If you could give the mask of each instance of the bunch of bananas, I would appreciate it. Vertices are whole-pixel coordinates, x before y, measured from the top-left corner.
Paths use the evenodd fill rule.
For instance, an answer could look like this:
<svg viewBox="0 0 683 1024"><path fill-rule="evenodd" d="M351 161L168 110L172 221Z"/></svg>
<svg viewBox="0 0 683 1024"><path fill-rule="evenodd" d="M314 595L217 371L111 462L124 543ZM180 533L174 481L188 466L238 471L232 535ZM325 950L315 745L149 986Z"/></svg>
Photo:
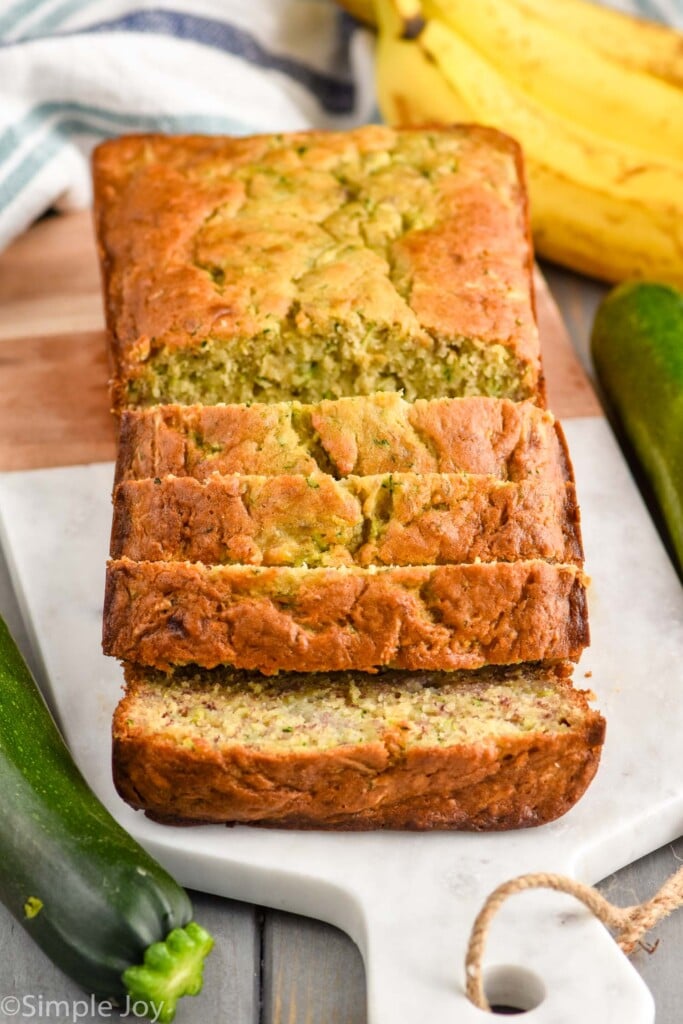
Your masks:
<svg viewBox="0 0 683 1024"><path fill-rule="evenodd" d="M537 251L553 261L608 281L644 276L683 285L683 34L664 26L646 22L582 0L341 0L353 13L378 27L377 78L379 104L386 122L398 125L474 122L490 125L516 137L524 149L531 199L532 226Z"/></svg>

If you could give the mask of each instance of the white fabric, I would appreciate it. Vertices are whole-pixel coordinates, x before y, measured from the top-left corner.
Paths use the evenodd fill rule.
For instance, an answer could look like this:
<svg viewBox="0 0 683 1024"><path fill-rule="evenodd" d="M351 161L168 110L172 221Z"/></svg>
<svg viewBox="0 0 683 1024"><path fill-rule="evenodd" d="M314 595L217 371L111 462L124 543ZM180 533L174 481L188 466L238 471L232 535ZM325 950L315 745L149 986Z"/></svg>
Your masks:
<svg viewBox="0 0 683 1024"><path fill-rule="evenodd" d="M344 128L377 119L372 84L372 34L360 28L330 0L0 0L0 249L49 207L64 209L85 206L90 200L89 154L95 142L109 136L135 131L248 133L309 127ZM613 5L678 24L683 23L683 0L612 0Z"/></svg>
<svg viewBox="0 0 683 1024"><path fill-rule="evenodd" d="M89 154L95 142L112 135L138 131L250 133L311 127L344 128L374 119L375 111L370 76L359 73L358 64L369 66L369 33L360 30L329 0L117 0L0 0L0 248L49 207L64 209L84 206L90 201Z"/></svg>

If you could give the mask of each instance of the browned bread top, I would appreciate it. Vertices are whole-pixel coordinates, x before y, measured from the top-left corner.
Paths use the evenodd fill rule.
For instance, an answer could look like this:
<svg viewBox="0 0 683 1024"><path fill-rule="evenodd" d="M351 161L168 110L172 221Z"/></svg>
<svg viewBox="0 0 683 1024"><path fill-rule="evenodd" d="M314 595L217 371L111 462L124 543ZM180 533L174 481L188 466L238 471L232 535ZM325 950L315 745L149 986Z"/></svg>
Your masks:
<svg viewBox="0 0 683 1024"><path fill-rule="evenodd" d="M526 197L518 144L496 131L469 124L445 129L399 130L376 125L341 133L313 132L243 138L132 136L103 143L94 154L95 209L114 368L114 396L116 407L164 402L273 401L297 397L305 401L403 388L409 397L482 393L515 398L542 397L539 345L534 313Z"/></svg>
<svg viewBox="0 0 683 1024"><path fill-rule="evenodd" d="M407 401L395 392L309 404L289 403L200 406L173 405L125 411L121 418L117 480L163 477L169 474L206 479L212 474L242 473L259 475L328 473L335 477L402 472L424 473L431 472L484 474L515 481L531 478L572 479L562 428L550 413L528 401L520 402L484 397Z"/></svg>
<svg viewBox="0 0 683 1024"><path fill-rule="evenodd" d="M114 777L119 792L130 804L166 821L242 822L280 826L326 828L509 829L541 824L562 815L580 796L596 771L604 735L604 720L586 701L591 695L573 689L563 664L551 669L532 665L467 673L383 671L373 676L356 673L282 675L269 679L227 669L179 669L168 675L127 665L127 691L116 712L114 722Z"/></svg>
<svg viewBox="0 0 683 1024"><path fill-rule="evenodd" d="M584 578L578 566L551 564L541 561L405 567L310 569L227 565L208 567L200 563L134 562L124 558L109 562L105 600L103 644L106 654L161 669L193 662L208 668L226 664L270 674L280 671L333 671L350 668L371 671L383 665L409 669L461 669L526 661L576 659L589 641Z"/></svg>
<svg viewBox="0 0 683 1024"><path fill-rule="evenodd" d="M111 555L139 561L183 561L223 564L335 566L354 565L427 565L484 561L513 561L537 558L561 562L582 562L582 551L574 484L534 477L517 482L502 481L490 475L397 473L337 480L327 474L264 476L212 474L204 483L187 476L124 481L115 491Z"/></svg>

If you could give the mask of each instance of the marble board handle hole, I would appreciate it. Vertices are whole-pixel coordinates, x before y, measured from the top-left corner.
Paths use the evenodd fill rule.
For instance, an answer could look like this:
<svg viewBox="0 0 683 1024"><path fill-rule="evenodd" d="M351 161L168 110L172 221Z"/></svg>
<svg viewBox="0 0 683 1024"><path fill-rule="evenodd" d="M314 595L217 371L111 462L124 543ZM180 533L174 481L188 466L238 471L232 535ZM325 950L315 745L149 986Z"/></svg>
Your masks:
<svg viewBox="0 0 683 1024"><path fill-rule="evenodd" d="M500 965L486 970L484 981L485 994L493 1013L499 1015L520 1015L534 1009L542 1003L545 997L545 988L539 977L532 972L522 967L509 965Z"/></svg>

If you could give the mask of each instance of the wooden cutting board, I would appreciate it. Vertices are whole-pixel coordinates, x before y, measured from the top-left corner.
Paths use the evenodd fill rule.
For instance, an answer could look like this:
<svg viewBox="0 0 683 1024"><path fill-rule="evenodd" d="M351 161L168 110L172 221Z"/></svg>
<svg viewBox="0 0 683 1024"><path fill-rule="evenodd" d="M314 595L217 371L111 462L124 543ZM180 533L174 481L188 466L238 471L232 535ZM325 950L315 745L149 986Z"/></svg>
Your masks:
<svg viewBox="0 0 683 1024"><path fill-rule="evenodd" d="M108 366L98 265L89 212L45 217L0 256L0 471L105 461L114 457L114 429L107 392ZM561 419L597 415L602 412L576 356L558 311L541 276L536 275L538 313L550 407Z"/></svg>

